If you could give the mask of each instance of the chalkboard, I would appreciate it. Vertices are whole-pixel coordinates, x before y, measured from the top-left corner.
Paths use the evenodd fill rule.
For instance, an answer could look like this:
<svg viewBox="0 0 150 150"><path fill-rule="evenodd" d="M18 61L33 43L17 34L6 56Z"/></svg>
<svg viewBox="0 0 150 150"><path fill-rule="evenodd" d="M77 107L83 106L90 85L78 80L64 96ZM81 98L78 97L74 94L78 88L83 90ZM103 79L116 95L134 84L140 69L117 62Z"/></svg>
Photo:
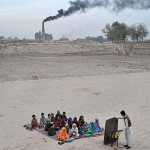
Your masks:
<svg viewBox="0 0 150 150"><path fill-rule="evenodd" d="M110 133L114 132L118 130L118 119L117 118L114 118L106 120L105 127L104 141L104 144L110 144L110 138L109 137Z"/></svg>

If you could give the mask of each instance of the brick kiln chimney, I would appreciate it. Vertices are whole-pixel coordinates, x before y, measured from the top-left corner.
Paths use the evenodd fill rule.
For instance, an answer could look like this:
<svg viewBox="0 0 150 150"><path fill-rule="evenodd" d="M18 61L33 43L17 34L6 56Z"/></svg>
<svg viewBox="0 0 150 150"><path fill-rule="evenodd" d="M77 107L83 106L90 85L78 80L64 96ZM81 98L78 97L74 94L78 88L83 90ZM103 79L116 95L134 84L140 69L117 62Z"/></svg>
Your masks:
<svg viewBox="0 0 150 150"><path fill-rule="evenodd" d="M42 39L41 37L42 41L45 41L45 31L44 22L42 22Z"/></svg>

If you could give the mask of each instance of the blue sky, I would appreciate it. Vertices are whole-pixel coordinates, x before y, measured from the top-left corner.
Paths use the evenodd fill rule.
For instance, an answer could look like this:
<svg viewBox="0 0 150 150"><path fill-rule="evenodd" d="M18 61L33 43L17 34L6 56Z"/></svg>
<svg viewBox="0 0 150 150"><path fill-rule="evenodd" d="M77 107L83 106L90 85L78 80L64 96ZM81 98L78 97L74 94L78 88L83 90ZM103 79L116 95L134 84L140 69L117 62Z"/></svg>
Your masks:
<svg viewBox="0 0 150 150"><path fill-rule="evenodd" d="M150 22L149 18L150 10L135 10L127 9L119 13L115 13L110 10L102 8L94 8L96 9L89 10L84 13L77 13L65 18L63 18L50 22L45 22L45 29L47 33L53 33L54 39L58 39L64 36L71 39L79 38L83 38L86 36L94 36L103 35L101 30L104 28L105 24L114 22L115 21L124 22L128 24L128 25L136 23L141 23L141 22L145 23L150 32ZM34 33L41 30L41 26L42 20L51 15L55 15L58 9L67 9L69 5L69 0L0 0L0 36L2 35L6 37L10 36L14 37L16 36L20 38L30 38L30 39L34 38Z"/></svg>

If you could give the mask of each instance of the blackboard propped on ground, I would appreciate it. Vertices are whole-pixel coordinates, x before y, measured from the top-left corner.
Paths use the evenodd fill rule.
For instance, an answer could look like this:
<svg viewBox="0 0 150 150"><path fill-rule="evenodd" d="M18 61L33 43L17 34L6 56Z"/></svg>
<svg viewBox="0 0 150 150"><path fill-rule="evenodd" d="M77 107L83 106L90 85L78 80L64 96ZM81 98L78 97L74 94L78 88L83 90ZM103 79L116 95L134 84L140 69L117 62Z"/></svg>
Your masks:
<svg viewBox="0 0 150 150"><path fill-rule="evenodd" d="M112 132L118 131L118 119L117 118L114 118L106 120L105 127L104 141L104 144L110 144L111 142L109 136Z"/></svg>

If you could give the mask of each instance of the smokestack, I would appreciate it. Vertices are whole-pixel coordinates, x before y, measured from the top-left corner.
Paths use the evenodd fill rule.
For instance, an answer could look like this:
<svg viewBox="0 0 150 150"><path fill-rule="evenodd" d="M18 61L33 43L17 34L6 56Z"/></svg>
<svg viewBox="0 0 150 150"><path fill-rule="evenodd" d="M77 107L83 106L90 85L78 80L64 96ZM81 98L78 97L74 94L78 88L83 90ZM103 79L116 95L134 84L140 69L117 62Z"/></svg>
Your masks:
<svg viewBox="0 0 150 150"><path fill-rule="evenodd" d="M45 41L45 31L44 22L42 22L42 38L41 36L42 41Z"/></svg>

